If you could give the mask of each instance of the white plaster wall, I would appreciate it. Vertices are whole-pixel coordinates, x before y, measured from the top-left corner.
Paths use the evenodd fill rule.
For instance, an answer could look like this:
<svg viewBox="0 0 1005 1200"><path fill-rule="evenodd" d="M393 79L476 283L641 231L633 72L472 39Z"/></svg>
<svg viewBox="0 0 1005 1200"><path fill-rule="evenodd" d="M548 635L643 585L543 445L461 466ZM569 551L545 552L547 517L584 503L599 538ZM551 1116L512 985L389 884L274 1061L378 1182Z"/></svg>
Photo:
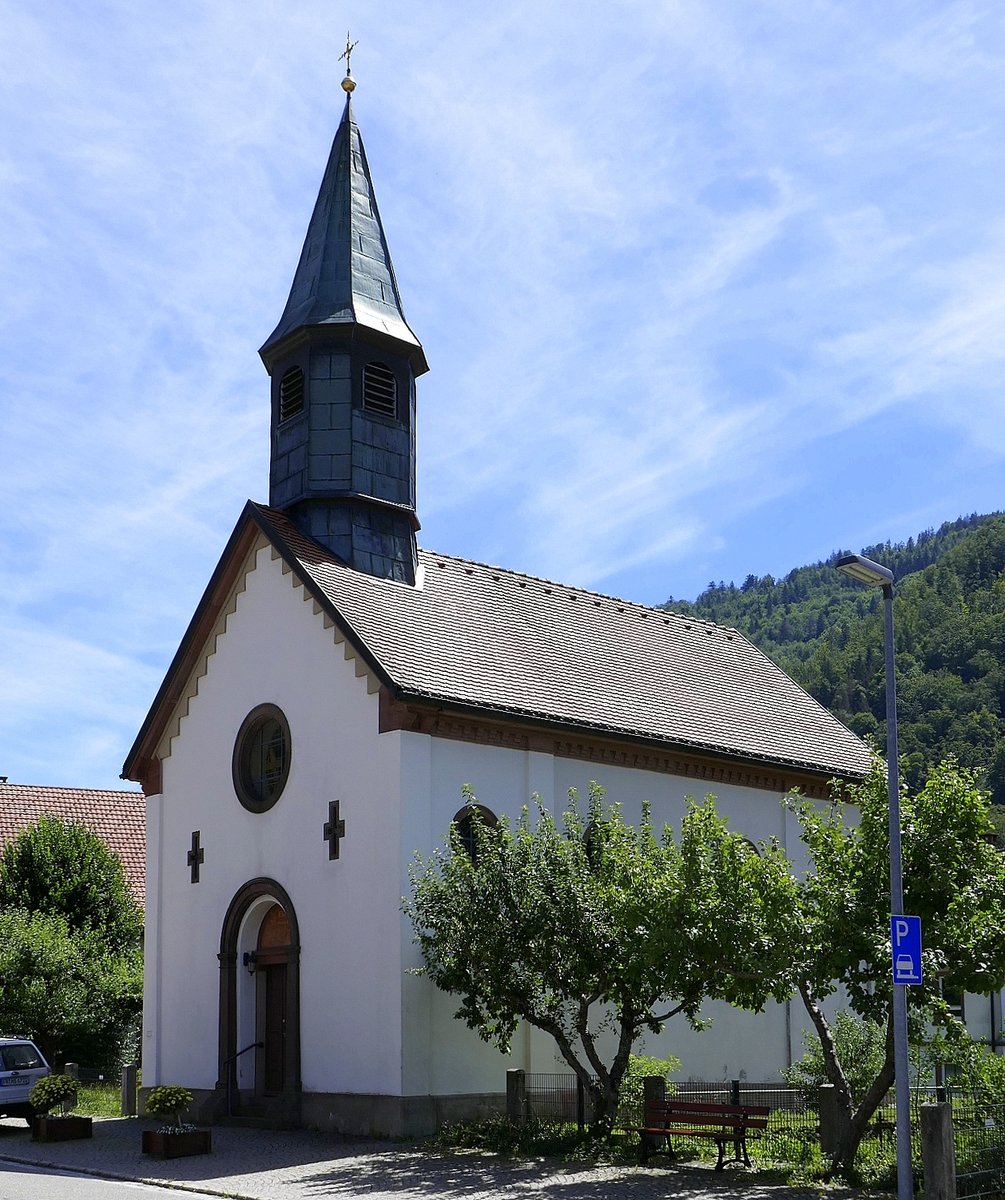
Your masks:
<svg viewBox="0 0 1005 1200"><path fill-rule="evenodd" d="M291 896L301 934L301 1050L304 1090L396 1093L400 1084L399 839L395 798L399 775L396 736L377 736L377 700L311 604L265 548L251 572L163 764L164 792L152 854L159 861L158 918L148 925L148 953L153 964L146 985L146 1044L158 1047L144 1059L144 1083L177 1082L201 1088L215 1085L218 1059L219 945L224 916L236 892L249 880L263 876L276 880ZM237 800L230 775L234 740L246 714L266 701L281 707L290 723L292 746L291 774L280 800L267 813L251 814ZM322 832L331 799L339 799L346 830L339 859L331 862ZM240 1036L253 1041L250 1012L255 982L238 968ZM186 860L193 830L199 829L205 853L200 882L192 885ZM241 949L252 949L261 912L251 917ZM252 1086L252 1054L242 1060L242 1086Z"/></svg>
<svg viewBox="0 0 1005 1200"><path fill-rule="evenodd" d="M520 1030L509 1058L485 1044L453 1017L458 1003L407 972L420 961L399 902L409 889L408 866L416 849L424 856L443 843L467 782L484 806L515 818L535 793L557 814L566 807L568 788L577 787L584 801L595 778L633 819L649 800L655 821L679 824L686 796L712 791L733 828L754 840L774 835L798 860L798 837L778 794L732 786L710 788L678 777L399 732L378 735L378 699L301 590L266 548L260 552L163 763L163 796L149 798L148 920L144 1031L144 1083L175 1082L210 1089L218 1077L219 935L233 895L248 881L261 875L276 880L291 896L301 932L301 1059L305 1091L419 1095L501 1091L509 1065L537 1071L565 1070L549 1038ZM683 1077L769 1079L800 1050L801 1007L794 1003L754 1017L716 1005L711 1029L695 1035L677 1020L662 1037L646 1039L646 1052L680 1056ZM235 737L248 711L266 701L281 706L291 726L292 766L284 794L267 814L247 813L235 796L230 767ZM255 979L238 969L240 1047L254 1040ZM330 861L321 829L336 798L347 827L340 860ZM191 884L186 855L196 828L206 855L199 884ZM263 910L249 912L239 950L252 949ZM240 1086L252 1087L255 1064L250 1054L241 1060Z"/></svg>
<svg viewBox="0 0 1005 1200"><path fill-rule="evenodd" d="M678 827L688 795L700 800L708 790L715 794L719 812L728 818L731 828L754 840L775 837L798 864L803 860L795 822L785 808L782 794L728 785L706 787L699 781L634 769L554 758L550 755L402 734L402 891L409 889L405 867L416 849L425 857L445 841L451 820L462 805L462 786L470 783L479 802L498 814L516 818L535 792L556 815L567 807L569 788L576 787L585 806L591 779L606 787L609 801L619 801L630 820L638 818L644 800L651 804L654 822ZM489 1048L453 1017L458 1001L436 991L426 980L408 978L403 989L404 1092L444 1094L501 1090L509 1065L542 1072L567 1070L550 1038L518 1033L510 1059ZM777 1080L779 1070L801 1054L799 1031L805 1023L800 1004L772 1005L762 1014L741 1013L723 1004L708 1005L711 1028L695 1034L682 1019L671 1020L662 1036L646 1035L642 1048L653 1055L674 1054L682 1060L681 1078ZM408 921L402 923L402 955L405 966L419 964Z"/></svg>

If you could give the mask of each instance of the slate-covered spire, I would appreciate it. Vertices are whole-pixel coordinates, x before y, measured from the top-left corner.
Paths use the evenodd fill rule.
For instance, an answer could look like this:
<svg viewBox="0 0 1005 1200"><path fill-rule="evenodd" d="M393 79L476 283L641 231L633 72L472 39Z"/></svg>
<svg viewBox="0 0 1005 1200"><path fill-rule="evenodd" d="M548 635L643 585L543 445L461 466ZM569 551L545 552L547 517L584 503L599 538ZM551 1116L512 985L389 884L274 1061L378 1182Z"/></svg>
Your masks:
<svg viewBox="0 0 1005 1200"><path fill-rule="evenodd" d="M407 324L378 209L362 139L347 94L344 112L331 150L285 310L277 326L260 351L264 359L290 334L305 326L333 323L357 324L392 337L413 348L417 376L428 369L420 344Z"/></svg>
<svg viewBox="0 0 1005 1200"><path fill-rule="evenodd" d="M272 378L272 452L269 503L287 511L295 524L357 569L413 583L415 568L415 378L428 369L422 347L406 322L362 141L348 94L355 85L350 74L342 84L347 92L345 109L333 143L285 310L259 353Z"/></svg>

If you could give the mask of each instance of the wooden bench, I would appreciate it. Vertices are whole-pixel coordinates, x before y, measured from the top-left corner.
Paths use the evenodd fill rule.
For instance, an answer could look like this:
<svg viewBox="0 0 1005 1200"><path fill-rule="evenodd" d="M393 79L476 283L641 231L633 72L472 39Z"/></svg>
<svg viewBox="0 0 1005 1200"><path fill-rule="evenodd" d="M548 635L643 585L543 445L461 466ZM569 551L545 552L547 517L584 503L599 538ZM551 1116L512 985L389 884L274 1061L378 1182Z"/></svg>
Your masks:
<svg viewBox="0 0 1005 1200"><path fill-rule="evenodd" d="M671 1098L646 1100L642 1125L621 1125L624 1130L637 1132L641 1135L640 1164L645 1164L653 1151L653 1143L658 1136L667 1139L667 1153L673 1156L670 1136L712 1139L718 1144L719 1155L715 1170L724 1170L727 1145L733 1145L733 1156L729 1161L751 1165L747 1150L747 1136L750 1131L761 1132L767 1127L770 1110L768 1106L681 1100Z"/></svg>

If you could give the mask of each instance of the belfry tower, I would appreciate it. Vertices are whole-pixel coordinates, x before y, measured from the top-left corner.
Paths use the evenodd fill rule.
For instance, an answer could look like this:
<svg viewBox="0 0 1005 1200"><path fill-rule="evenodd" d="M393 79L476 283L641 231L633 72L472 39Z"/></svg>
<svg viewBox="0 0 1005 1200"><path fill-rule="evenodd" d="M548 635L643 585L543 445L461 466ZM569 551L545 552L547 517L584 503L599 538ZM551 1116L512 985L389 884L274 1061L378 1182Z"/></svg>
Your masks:
<svg viewBox="0 0 1005 1200"><path fill-rule="evenodd" d="M367 573L414 585L416 565L415 379L428 370L423 349L406 322L360 133L350 105L355 81L347 71L345 109L333 143L285 310L260 352L272 381L270 504L285 511L300 531L318 541L349 565Z"/></svg>

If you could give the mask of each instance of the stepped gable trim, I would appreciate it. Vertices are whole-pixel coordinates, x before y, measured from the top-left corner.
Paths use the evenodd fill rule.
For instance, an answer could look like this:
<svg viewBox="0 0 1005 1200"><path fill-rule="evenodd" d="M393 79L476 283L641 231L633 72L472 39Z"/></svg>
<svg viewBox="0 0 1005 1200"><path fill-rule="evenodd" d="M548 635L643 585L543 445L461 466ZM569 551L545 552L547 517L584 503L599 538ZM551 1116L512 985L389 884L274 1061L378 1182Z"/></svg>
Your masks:
<svg viewBox="0 0 1005 1200"><path fill-rule="evenodd" d="M221 631L220 622L225 619L232 594L246 570L250 555L259 537L271 538L271 531L259 524L254 504L248 501L207 586L122 768L121 778L139 782L146 795L156 794L162 787L159 748L174 716L193 694L212 648L207 651L207 643Z"/></svg>
<svg viewBox="0 0 1005 1200"><path fill-rule="evenodd" d="M371 692L382 686L394 688L393 682L359 637L352 630L325 593L304 570L301 560L312 546L329 562L333 555L305 539L298 554L267 518L263 508L249 499L226 546L122 768L121 778L139 782L146 796L159 793L162 787L161 750L165 737L174 738L215 648L216 638L224 631L226 619L234 609L233 596L239 591L259 549L271 545L274 559L282 558L284 574L291 574L293 581L313 603L315 614L324 613L326 626L335 625L335 644L343 644L344 657L365 667L370 678L367 686Z"/></svg>
<svg viewBox="0 0 1005 1200"><path fill-rule="evenodd" d="M815 773L807 769L758 769L745 760L679 751L660 743L642 743L633 737L569 735L567 727L522 722L514 719L495 719L483 713L448 706L397 699L382 687L379 698L380 733L399 731L528 752L538 752L564 758L680 776L708 783L726 784L783 794L796 789L809 799L831 799L833 780L844 777L838 772Z"/></svg>

